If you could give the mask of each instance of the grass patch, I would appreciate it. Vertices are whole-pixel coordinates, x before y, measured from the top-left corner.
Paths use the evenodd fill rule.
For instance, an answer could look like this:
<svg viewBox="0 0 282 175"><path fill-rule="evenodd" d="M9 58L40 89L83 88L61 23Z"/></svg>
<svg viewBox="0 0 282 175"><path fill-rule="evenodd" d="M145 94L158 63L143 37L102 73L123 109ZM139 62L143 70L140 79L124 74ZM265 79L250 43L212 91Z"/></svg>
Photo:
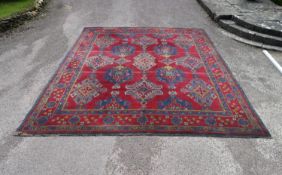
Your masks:
<svg viewBox="0 0 282 175"><path fill-rule="evenodd" d="M26 11L34 6L34 0L0 0L0 19L3 19L15 14Z"/></svg>
<svg viewBox="0 0 282 175"><path fill-rule="evenodd" d="M279 5L282 5L282 0L272 0L273 2Z"/></svg>

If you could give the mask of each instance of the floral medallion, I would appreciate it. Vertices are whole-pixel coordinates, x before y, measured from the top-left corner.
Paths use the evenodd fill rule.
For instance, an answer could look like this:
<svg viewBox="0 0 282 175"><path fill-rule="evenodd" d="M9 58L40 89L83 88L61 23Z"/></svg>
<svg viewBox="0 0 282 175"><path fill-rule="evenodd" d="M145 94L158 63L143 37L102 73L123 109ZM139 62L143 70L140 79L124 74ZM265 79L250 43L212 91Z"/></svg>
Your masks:
<svg viewBox="0 0 282 175"><path fill-rule="evenodd" d="M184 77L183 71L170 66L164 66L166 67L159 68L156 73L156 75L159 81L166 83L169 85L169 88L175 89L175 84L176 84L183 81Z"/></svg>
<svg viewBox="0 0 282 175"><path fill-rule="evenodd" d="M154 52L159 55L165 57L169 57L173 56L177 54L177 48L175 46L168 44L165 42L161 43L163 44L158 45L154 48Z"/></svg>
<svg viewBox="0 0 282 175"><path fill-rule="evenodd" d="M119 88L119 84L123 83L131 79L132 79L133 75L132 70L130 68L122 66L116 66L106 71L105 75L105 79L110 82L115 84L114 88Z"/></svg>
<svg viewBox="0 0 282 175"><path fill-rule="evenodd" d="M127 43L123 44L117 45L112 48L112 53L117 56L124 57L134 54L135 50L135 47L131 45L130 45Z"/></svg>

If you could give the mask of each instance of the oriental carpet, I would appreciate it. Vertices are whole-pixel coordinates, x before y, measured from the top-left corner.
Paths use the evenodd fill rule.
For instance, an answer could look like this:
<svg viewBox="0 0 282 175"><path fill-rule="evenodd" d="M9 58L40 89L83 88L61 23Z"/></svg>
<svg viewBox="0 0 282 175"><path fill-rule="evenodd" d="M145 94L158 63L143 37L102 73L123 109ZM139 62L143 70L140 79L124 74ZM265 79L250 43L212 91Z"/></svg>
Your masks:
<svg viewBox="0 0 282 175"><path fill-rule="evenodd" d="M159 28L91 28L84 29L77 42L68 54L51 80L17 131L19 135L43 135L47 134L70 135L95 135L99 134L132 135L148 134L155 135L195 135L241 137L270 137L269 133L249 103L246 97L224 62L215 49L207 35L202 29Z"/></svg>

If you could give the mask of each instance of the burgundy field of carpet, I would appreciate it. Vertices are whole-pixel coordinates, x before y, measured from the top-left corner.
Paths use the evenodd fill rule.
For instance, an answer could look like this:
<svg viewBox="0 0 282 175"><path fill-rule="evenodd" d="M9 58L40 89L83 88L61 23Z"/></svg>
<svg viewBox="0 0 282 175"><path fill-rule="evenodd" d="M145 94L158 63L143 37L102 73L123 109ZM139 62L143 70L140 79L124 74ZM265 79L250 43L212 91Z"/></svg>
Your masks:
<svg viewBox="0 0 282 175"><path fill-rule="evenodd" d="M201 29L147 28L91 28L85 28L74 46L70 51L49 83L17 131L21 136L54 134L63 135L94 135L101 134L110 135L195 135L241 137L270 137L269 133L257 115L252 108L243 92L238 85L224 62L215 49L205 32Z"/></svg>

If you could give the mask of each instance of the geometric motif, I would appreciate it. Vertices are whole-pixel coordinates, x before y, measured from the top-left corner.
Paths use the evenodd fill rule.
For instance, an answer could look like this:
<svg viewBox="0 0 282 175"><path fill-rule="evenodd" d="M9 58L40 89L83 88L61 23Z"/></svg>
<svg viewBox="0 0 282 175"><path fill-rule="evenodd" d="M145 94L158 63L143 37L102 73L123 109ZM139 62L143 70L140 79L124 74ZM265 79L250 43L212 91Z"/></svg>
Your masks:
<svg viewBox="0 0 282 175"><path fill-rule="evenodd" d="M158 45L154 48L155 53L161 56L165 57L169 57L173 56L177 54L177 49L176 47L171 45L166 42L162 42L162 44Z"/></svg>
<svg viewBox="0 0 282 175"><path fill-rule="evenodd" d="M98 47L103 48L104 48L113 44L115 40L115 39L109 36L110 35L107 35L103 36L98 36L95 40L94 42Z"/></svg>
<svg viewBox="0 0 282 175"><path fill-rule="evenodd" d="M192 43L192 38L188 38L188 37L183 35L179 35L175 40L175 43L181 47L186 48L184 49L189 49L191 47Z"/></svg>
<svg viewBox="0 0 282 175"><path fill-rule="evenodd" d="M154 66L156 65L155 60L155 58L149 54L145 52L144 54L144 52L140 54L134 58L134 64L132 64L141 70L144 71L146 71L150 69Z"/></svg>
<svg viewBox="0 0 282 175"><path fill-rule="evenodd" d="M181 93L182 92L186 94L191 98L204 107L209 107L216 98L216 96L212 87L204 81L198 78L191 80L185 87L181 89Z"/></svg>
<svg viewBox="0 0 282 175"><path fill-rule="evenodd" d="M194 72L198 69L203 66L202 62L200 60L193 56L185 56L185 57L177 59L175 63L176 63L176 65L184 66L185 67L189 69L193 72Z"/></svg>
<svg viewBox="0 0 282 175"><path fill-rule="evenodd" d="M86 64L93 69L96 70L110 64L113 64L114 60L115 59L102 55L97 55L86 59Z"/></svg>
<svg viewBox="0 0 282 175"><path fill-rule="evenodd" d="M160 61L160 62L166 65L169 65L175 62L175 60L169 58L165 58L161 60Z"/></svg>
<svg viewBox="0 0 282 175"><path fill-rule="evenodd" d="M144 36L137 38L133 40L133 43L139 45L143 46L145 48L150 45L156 44L157 43L157 39L142 35Z"/></svg>
<svg viewBox="0 0 282 175"><path fill-rule="evenodd" d="M75 84L71 93L69 94L78 105L84 105L88 103L94 98L107 91L107 89L96 79L94 74L91 74L88 78L79 83Z"/></svg>
<svg viewBox="0 0 282 175"><path fill-rule="evenodd" d="M131 62L131 61L123 57L120 58L114 61L116 63L120 65Z"/></svg>
<svg viewBox="0 0 282 175"><path fill-rule="evenodd" d="M131 85L126 85L126 88L125 95L130 95L132 96L136 99L140 101L143 106L151 99L158 95L162 95L163 93L161 89L162 89L162 85L157 85L152 82L151 82L144 76L141 81L139 81Z"/></svg>

